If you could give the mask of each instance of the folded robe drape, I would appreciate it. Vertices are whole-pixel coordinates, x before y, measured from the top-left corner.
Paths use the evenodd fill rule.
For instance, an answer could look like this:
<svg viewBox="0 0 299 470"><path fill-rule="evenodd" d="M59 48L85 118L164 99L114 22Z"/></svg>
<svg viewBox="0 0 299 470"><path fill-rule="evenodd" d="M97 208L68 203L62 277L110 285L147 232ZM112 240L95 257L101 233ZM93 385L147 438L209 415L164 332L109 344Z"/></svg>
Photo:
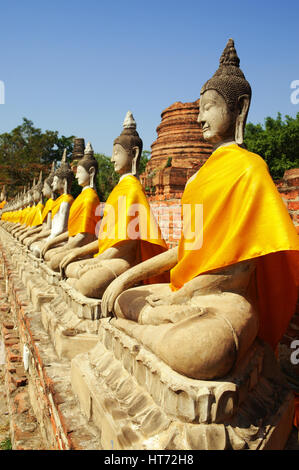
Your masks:
<svg viewBox="0 0 299 470"><path fill-rule="evenodd" d="M74 201L71 207L68 222L68 231L69 237L73 237L79 233L86 233L95 234L97 226L100 220L100 216L99 209L100 202L98 196L96 192L93 188L85 188Z"/></svg>
<svg viewBox="0 0 299 470"><path fill-rule="evenodd" d="M99 234L99 251L95 256L99 255L109 248L119 243L132 239L139 240L138 247L136 254L136 261L139 263L148 259L167 250L167 246L165 241L162 236L160 228L153 214L141 184L137 178L132 175L127 175L117 184L110 194L105 204L103 218L101 222ZM149 279L143 283L162 282L168 282L170 276L166 273Z"/></svg>
<svg viewBox="0 0 299 470"><path fill-rule="evenodd" d="M56 214L59 210L60 206L63 202L67 202L68 204L72 205L72 204L74 200L73 196L69 194L62 194L62 195L57 198L57 199L53 201L51 212L52 212L51 218L53 219Z"/></svg>

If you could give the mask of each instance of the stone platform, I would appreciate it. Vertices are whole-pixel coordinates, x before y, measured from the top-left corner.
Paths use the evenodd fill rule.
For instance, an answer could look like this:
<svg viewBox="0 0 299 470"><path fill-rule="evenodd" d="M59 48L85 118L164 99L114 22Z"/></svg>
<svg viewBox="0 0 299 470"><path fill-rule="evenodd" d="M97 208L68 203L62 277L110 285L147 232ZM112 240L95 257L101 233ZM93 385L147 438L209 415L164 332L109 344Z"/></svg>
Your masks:
<svg viewBox="0 0 299 470"><path fill-rule="evenodd" d="M41 428L46 447L56 449L142 449L157 450L248 449L252 450L283 449L292 428L293 408L293 395L278 368L274 355L265 344L257 340L242 363L236 366L230 375L220 380L204 381L187 378L175 372L139 343L130 322L123 320L100 318L100 301L87 298L79 294L64 280L31 254L25 247L0 227L0 248L2 255L3 282L12 314L20 330L20 353L25 344L29 347L30 353L27 375L30 398Z"/></svg>
<svg viewBox="0 0 299 470"><path fill-rule="evenodd" d="M71 371L72 388L79 400L86 417L101 430L101 442L104 448L110 448L112 441L114 449L157 449L161 450L178 449L184 450L204 449L208 450L241 449L283 449L292 428L293 406L293 396L279 371L273 354L267 346L260 341L256 341L242 364L236 367L229 376L220 380L204 381L187 378L175 372L127 333L118 327L118 320L102 319L99 331L99 343L89 352L77 356L72 360Z"/></svg>
<svg viewBox="0 0 299 470"><path fill-rule="evenodd" d="M100 301L96 299L90 299L75 291L66 281L62 280L60 274L49 269L45 263L33 256L31 252L11 235L0 228L1 238L10 257L12 265L26 289L27 294L35 311L40 313L43 326L50 336L58 357L66 357L70 359L79 353L85 352L95 345L97 341L97 334L100 315Z"/></svg>

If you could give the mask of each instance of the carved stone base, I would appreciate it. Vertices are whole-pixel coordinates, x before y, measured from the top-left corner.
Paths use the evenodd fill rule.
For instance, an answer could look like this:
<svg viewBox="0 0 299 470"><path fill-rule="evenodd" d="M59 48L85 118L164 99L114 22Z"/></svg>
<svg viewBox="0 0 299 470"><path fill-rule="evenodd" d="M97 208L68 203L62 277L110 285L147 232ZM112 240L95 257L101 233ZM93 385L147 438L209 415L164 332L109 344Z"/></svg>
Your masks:
<svg viewBox="0 0 299 470"><path fill-rule="evenodd" d="M244 361L236 367L230 375L220 380L208 381L190 379L175 372L132 337L117 327L117 321L112 325L108 319L101 319L98 344L87 353L76 355L71 364L73 390L79 399L83 412L101 431L102 446L106 449L219 449L283 449L292 427L293 405L293 396L283 379L277 366L274 355L265 344L257 340L252 347Z"/></svg>
<svg viewBox="0 0 299 470"><path fill-rule="evenodd" d="M4 239L6 249L9 254L13 266L26 289L27 295L32 304L34 311L41 312L41 318L43 326L48 333L59 358L65 358L72 359L76 354L88 351L97 344L98 320L100 313L101 300L90 299L80 294L65 281L61 280L60 273L53 272L42 260L37 258L23 245L15 240L11 235L1 229L1 238Z"/></svg>
<svg viewBox="0 0 299 470"><path fill-rule="evenodd" d="M59 358L66 358L71 359L77 354L88 351L95 346L98 340L97 333L98 333L99 321L97 320L80 319L59 296L58 296L49 303L43 304L41 308L41 320L44 328L50 336L52 343Z"/></svg>

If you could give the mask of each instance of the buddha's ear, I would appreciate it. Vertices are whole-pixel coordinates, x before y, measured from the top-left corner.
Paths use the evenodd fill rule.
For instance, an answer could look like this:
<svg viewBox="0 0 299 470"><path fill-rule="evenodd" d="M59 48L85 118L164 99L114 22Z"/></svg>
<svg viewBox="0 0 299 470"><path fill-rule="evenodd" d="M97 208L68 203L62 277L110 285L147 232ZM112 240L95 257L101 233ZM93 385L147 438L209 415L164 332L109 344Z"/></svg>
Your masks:
<svg viewBox="0 0 299 470"><path fill-rule="evenodd" d="M63 188L64 194L67 194L68 192L68 183L67 178L64 178L63 181Z"/></svg>
<svg viewBox="0 0 299 470"><path fill-rule="evenodd" d="M94 187L94 180L96 171L94 166L91 166L89 169L90 181L90 185L93 189Z"/></svg>
<svg viewBox="0 0 299 470"><path fill-rule="evenodd" d="M243 144L244 136L244 132L246 120L250 104L250 99L249 95L243 95L238 98L238 114L236 119L235 132L235 140L238 145L242 145Z"/></svg>
<svg viewBox="0 0 299 470"><path fill-rule="evenodd" d="M139 147L135 146L137 147L133 147L132 151L133 155L132 164L132 170L131 170L133 175L136 175L138 172L138 167L139 155L140 151Z"/></svg>

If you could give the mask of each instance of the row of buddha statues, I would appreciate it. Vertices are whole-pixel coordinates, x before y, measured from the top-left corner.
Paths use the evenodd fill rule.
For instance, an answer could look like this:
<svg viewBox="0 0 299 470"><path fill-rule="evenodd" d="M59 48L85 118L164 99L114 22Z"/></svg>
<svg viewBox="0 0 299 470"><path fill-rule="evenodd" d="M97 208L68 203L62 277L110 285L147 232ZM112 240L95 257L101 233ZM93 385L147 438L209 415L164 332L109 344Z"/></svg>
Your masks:
<svg viewBox="0 0 299 470"><path fill-rule="evenodd" d="M87 144L83 158L77 162L76 177L82 191L74 201L70 193L74 174L64 152L60 166L52 169L48 177L42 182L42 175L27 192L6 203L2 209L1 226L51 269L61 274L73 288L86 297L101 299L102 316L123 327L134 324L134 333L141 343L178 373L197 379L212 379L225 376L245 355L258 336L275 350L294 312L298 296L299 272L299 247L298 236L263 159L245 148L243 141L245 125L251 100L251 87L240 68L234 42L230 38L221 56L219 68L201 89L198 122L202 129L204 139L213 146L213 152L205 164L187 181L181 204L187 215L184 219L179 246L169 250L138 178L139 163L143 145L131 112L127 112L121 134L114 140L111 160L120 178L107 200L102 214L96 187L98 165L91 144ZM197 231L193 230L198 207L202 207L202 223Z"/></svg>

